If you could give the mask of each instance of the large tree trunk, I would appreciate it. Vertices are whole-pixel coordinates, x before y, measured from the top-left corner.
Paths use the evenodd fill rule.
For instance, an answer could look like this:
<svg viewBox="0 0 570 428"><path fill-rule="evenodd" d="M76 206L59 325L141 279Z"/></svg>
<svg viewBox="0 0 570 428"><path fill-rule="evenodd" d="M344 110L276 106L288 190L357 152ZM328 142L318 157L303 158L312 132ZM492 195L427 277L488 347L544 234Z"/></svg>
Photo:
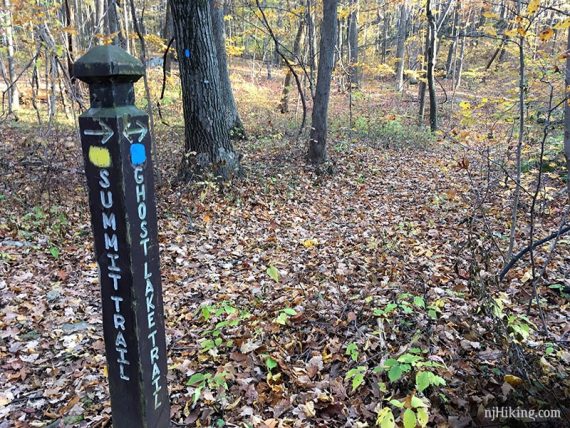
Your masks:
<svg viewBox="0 0 570 428"><path fill-rule="evenodd" d="M327 161L328 157L326 148L328 107L330 96L331 78L334 65L334 52L337 34L336 35L337 21L337 12L338 0L323 0L323 19L321 29L321 34L319 60L317 78L316 93L314 99L308 156L309 161L314 164L321 164Z"/></svg>
<svg viewBox="0 0 570 428"><path fill-rule="evenodd" d="M350 0L350 4L351 12L349 18L348 34L350 74L350 83L355 86L359 86L360 76L358 62L358 38L357 15L357 0Z"/></svg>
<svg viewBox="0 0 570 428"><path fill-rule="evenodd" d="M176 40L182 88L185 125L185 153L181 169L181 178L192 178L196 173L201 175L205 172L211 171L223 180L227 180L241 173L239 158L231 143L223 108L217 54L213 36L209 2L202 0L193 1L179 0L170 0Z"/></svg>
<svg viewBox="0 0 570 428"><path fill-rule="evenodd" d="M397 60L396 67L397 90L400 92L403 90L404 82L404 67L405 63L404 58L405 44L407 32L407 7L405 2L400 5L400 17L399 24L397 45L396 60Z"/></svg>
<svg viewBox="0 0 570 428"><path fill-rule="evenodd" d="M211 13L213 37L216 48L218 66L219 70L221 98L227 128L232 139L245 139L246 136L243 124L239 115L233 93L228 68L225 41L224 6L222 1L213 1L210 8Z"/></svg>
<svg viewBox="0 0 570 428"><path fill-rule="evenodd" d="M8 97L8 112L13 113L19 109L19 92L16 83L16 76L14 52L13 30L11 6L10 0L4 0L4 7L7 13L6 15L5 32L7 45L8 77L9 90L7 91Z"/></svg>

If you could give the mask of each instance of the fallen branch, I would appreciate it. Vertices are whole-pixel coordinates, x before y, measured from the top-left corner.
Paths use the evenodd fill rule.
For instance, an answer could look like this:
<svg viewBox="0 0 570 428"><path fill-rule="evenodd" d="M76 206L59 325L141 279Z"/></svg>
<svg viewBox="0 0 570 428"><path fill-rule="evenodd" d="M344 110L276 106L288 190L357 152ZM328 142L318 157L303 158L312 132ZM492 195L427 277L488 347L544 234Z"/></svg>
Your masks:
<svg viewBox="0 0 570 428"><path fill-rule="evenodd" d="M499 280L502 281L507 273L509 272L516 263L519 260L526 254L537 247L558 237L562 236L570 231L570 225L565 227L561 227L558 231L554 232L550 235L540 240L533 243L532 246L528 246L512 257L508 264L502 269L499 275Z"/></svg>

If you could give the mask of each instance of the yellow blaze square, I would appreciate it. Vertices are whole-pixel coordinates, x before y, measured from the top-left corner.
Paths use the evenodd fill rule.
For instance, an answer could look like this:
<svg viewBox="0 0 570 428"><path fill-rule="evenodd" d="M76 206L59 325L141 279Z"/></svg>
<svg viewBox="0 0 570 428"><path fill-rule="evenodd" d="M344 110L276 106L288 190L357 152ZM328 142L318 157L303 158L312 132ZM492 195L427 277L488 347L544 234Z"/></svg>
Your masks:
<svg viewBox="0 0 570 428"><path fill-rule="evenodd" d="M91 146L89 149L89 159L92 164L100 168L106 168L111 166L111 157L108 148L104 147Z"/></svg>

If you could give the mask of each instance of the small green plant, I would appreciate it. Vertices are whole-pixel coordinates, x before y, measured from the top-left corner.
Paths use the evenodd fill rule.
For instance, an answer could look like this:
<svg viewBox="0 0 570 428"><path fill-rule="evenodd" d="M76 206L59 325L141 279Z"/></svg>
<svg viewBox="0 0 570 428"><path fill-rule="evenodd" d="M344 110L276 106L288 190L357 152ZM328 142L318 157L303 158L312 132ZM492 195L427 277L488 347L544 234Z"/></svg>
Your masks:
<svg viewBox="0 0 570 428"><path fill-rule="evenodd" d="M69 223L66 214L63 212L61 207L55 206L51 207L47 212L40 206L34 206L32 210L24 215L18 223L26 236L27 232L40 231L46 233L53 238L61 237Z"/></svg>
<svg viewBox="0 0 570 428"><path fill-rule="evenodd" d="M263 356L267 370L267 374L266 379L268 383L272 382L275 383L280 381L282 374L277 370L279 366L278 362L275 359L268 355Z"/></svg>
<svg viewBox="0 0 570 428"><path fill-rule="evenodd" d="M536 327L526 316L522 315L509 315L507 318L507 325L509 333L512 338L517 341L523 341L527 340L531 333Z"/></svg>
<svg viewBox="0 0 570 428"><path fill-rule="evenodd" d="M217 321L213 328L205 330L202 334L204 338L200 340L201 352L215 354L220 347L224 346L230 348L233 344L233 340L224 338L224 330L237 327L245 320L252 316L248 311L235 308L228 300L215 305L204 305L199 309L200 315L204 321L208 322L213 321Z"/></svg>
<svg viewBox="0 0 570 428"><path fill-rule="evenodd" d="M415 296L409 293L403 293L397 297L397 301L389 303L383 308L374 310L374 315L378 317L382 317L388 319L391 313L397 310L399 310L405 314L411 314L417 309L426 309L425 299L421 296L415 295Z"/></svg>
<svg viewBox="0 0 570 428"><path fill-rule="evenodd" d="M358 366L348 371L345 377L345 380L352 380L352 390L353 392L361 386L364 382L365 378L365 375L369 369L365 366Z"/></svg>
<svg viewBox="0 0 570 428"><path fill-rule="evenodd" d="M404 428L414 428L418 425L421 427L426 427L429 420L429 401L425 399L421 399L413 394L410 396L406 397L402 400L393 399L388 402L394 408L400 409ZM395 419L392 408L386 406L379 411L377 416L376 425L382 428L396 428Z"/></svg>
<svg viewBox="0 0 570 428"><path fill-rule="evenodd" d="M269 356L268 355L265 359L266 368L267 368L269 372L272 372L273 369L277 368L278 364L276 360Z"/></svg>
<svg viewBox="0 0 570 428"><path fill-rule="evenodd" d="M274 281L278 284L279 280L280 275L279 270L274 266L272 265L268 267L266 271L267 275Z"/></svg>
<svg viewBox="0 0 570 428"><path fill-rule="evenodd" d="M384 364L375 368L373 372L379 374L386 373L390 382L393 383L401 380L406 374L416 370L415 387L418 391L422 392L430 386L440 386L445 385L445 380L441 377L424 369L435 368L440 368L444 367L442 364L434 361L427 360L421 355L422 351L418 348L411 348L408 352L403 354L396 359L392 358L387 359Z"/></svg>
<svg viewBox="0 0 570 428"><path fill-rule="evenodd" d="M297 313L294 309L290 308L286 308L282 310L281 310L276 318L275 318L273 322L280 325L286 325L289 318L296 315Z"/></svg>
<svg viewBox="0 0 570 428"><path fill-rule="evenodd" d="M58 247L56 246L51 246L49 250L51 255L56 259L58 259L60 255L60 251Z"/></svg>
<svg viewBox="0 0 570 428"><path fill-rule="evenodd" d="M355 363L356 361L357 363L359 354L358 347L355 342L352 342L348 344L346 348L345 355L348 355Z"/></svg>
<svg viewBox="0 0 570 428"><path fill-rule="evenodd" d="M194 373L186 383L186 385L195 388L193 395L193 403L196 404L200 397L203 390L207 387L213 390L220 390L218 389L227 390L228 388L226 378L228 374L227 372L220 372L215 374L207 373L199 373Z"/></svg>

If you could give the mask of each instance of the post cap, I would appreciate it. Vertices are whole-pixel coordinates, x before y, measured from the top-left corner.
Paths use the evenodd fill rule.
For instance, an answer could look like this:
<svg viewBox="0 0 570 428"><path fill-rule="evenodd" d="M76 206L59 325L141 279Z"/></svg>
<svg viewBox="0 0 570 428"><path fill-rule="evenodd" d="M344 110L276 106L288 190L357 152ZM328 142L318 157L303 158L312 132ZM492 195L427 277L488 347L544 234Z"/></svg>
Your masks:
<svg viewBox="0 0 570 428"><path fill-rule="evenodd" d="M77 78L85 82L89 83L113 80L119 80L135 82L140 79L144 73L144 66L139 60L117 46L111 45L98 46L91 49L74 63L73 70L73 75Z"/></svg>

